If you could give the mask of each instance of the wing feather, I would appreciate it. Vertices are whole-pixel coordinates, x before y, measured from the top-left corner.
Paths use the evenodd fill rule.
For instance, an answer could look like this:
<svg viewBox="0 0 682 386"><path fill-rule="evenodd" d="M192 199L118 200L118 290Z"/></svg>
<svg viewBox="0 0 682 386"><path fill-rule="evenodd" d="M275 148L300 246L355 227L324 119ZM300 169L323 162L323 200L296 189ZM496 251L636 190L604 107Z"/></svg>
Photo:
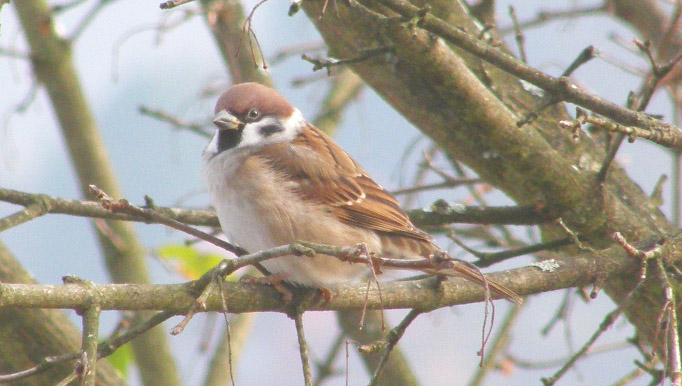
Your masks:
<svg viewBox="0 0 682 386"><path fill-rule="evenodd" d="M431 237L414 227L400 207L396 199L370 178L367 174L351 157L322 132L310 124L293 142L267 145L257 153L275 168L290 177L296 184L303 199L329 205L331 213L347 224L382 232L405 236L416 240L431 241Z"/></svg>

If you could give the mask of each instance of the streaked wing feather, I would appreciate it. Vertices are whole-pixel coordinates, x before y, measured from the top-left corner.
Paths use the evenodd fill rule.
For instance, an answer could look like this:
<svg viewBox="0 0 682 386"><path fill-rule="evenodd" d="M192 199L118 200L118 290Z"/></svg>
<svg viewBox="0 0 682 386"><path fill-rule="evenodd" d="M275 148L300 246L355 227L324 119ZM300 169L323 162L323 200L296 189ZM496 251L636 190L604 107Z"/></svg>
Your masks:
<svg viewBox="0 0 682 386"><path fill-rule="evenodd" d="M309 125L292 143L268 145L257 154L269 161L274 168L290 176L297 184L303 198L331 206L331 213L347 224L371 229L381 232L393 233L420 240L430 241L430 237L413 226L394 198L368 176L364 170L343 150L317 128Z"/></svg>

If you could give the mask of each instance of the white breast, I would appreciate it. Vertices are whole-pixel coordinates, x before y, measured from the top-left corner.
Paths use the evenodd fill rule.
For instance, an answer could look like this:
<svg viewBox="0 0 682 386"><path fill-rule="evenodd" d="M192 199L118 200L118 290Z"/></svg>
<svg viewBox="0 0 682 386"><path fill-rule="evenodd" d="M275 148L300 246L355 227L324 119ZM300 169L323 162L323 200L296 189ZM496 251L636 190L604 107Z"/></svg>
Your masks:
<svg viewBox="0 0 682 386"><path fill-rule="evenodd" d="M292 190L292 182L284 180L257 157L250 157L244 149L231 149L212 157L205 155L202 167L202 173L210 193L224 233L230 241L244 248L251 253L302 240L326 244L351 246L365 241L372 252L380 250L380 239L373 233L343 224L321 206L301 200ZM303 256L287 256L266 261L262 264L273 273L278 273L290 282L325 288L331 288L347 282L357 281L365 277L369 270L363 265L346 263L329 256L319 255L312 258Z"/></svg>

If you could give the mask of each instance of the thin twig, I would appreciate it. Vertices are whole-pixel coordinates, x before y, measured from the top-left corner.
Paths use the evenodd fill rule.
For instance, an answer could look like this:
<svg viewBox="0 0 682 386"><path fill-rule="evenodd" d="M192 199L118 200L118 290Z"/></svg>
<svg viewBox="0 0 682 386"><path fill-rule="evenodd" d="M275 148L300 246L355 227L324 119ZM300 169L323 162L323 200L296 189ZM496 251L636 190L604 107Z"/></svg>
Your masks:
<svg viewBox="0 0 682 386"><path fill-rule="evenodd" d="M524 29L540 27L542 25L553 21L565 19L577 19L586 16L604 12L605 10L606 4L601 4L591 7L587 7L580 9L571 9L555 11L541 11L532 19L519 23L518 27ZM516 31L516 25L513 25L499 28L500 34L508 34Z"/></svg>
<svg viewBox="0 0 682 386"><path fill-rule="evenodd" d="M134 215L126 213L116 212L103 208L101 203L96 201L82 201L57 198L41 194L34 194L8 189L0 188L0 201L6 202L18 205L27 206L40 202L49 207L49 212L55 214L65 214L84 217L143 222L156 223L147 216ZM186 224L200 226L219 227L219 223L215 212L203 210L192 210L179 208L159 207L154 207L154 211L163 215Z"/></svg>
<svg viewBox="0 0 682 386"><path fill-rule="evenodd" d="M174 116L160 109L151 109L145 106L139 106L138 111L142 114L172 125L174 129L185 129L204 137L210 138L212 134L204 130L205 124L185 122Z"/></svg>
<svg viewBox="0 0 682 386"><path fill-rule="evenodd" d="M224 260L206 274L205 277L210 277L210 280L206 280L206 285L202 288L199 296L197 297L181 322L171 329L171 335L177 335L181 333L189 322L194 316L198 312L206 310L206 301L214 286L219 285L222 289L222 283L224 275L222 273L228 265L225 260ZM224 295L221 291L221 300Z"/></svg>
<svg viewBox="0 0 682 386"><path fill-rule="evenodd" d="M645 110L663 78L667 75L682 58L682 53L681 53L664 65L659 65L656 61L652 52L651 45L648 41L643 43L636 40L633 42L641 51L645 53L650 62L651 70L648 78L639 94L639 98L635 98L630 95L628 99L627 105L635 110L640 112ZM626 135L625 133L619 133L610 148L596 177L596 182L601 183L605 181L609 168L615 157ZM649 131L657 131L675 133L680 133L680 128L666 125L659 127L655 126L645 128Z"/></svg>
<svg viewBox="0 0 682 386"><path fill-rule="evenodd" d="M665 128L656 128L647 130L636 127L626 126L594 115L584 114L579 114L575 120L567 120L559 122L561 126L575 130L580 129L583 124L591 124L606 131L622 134L623 138L627 137L629 142L633 142L637 137L645 139L676 151L682 151L682 130L678 130L670 131ZM612 148L617 149L618 142L616 142Z"/></svg>
<svg viewBox="0 0 682 386"><path fill-rule="evenodd" d="M392 191L391 194L395 196L399 195L416 193L431 190L443 189L461 186L464 185L470 185L474 184L483 183L483 180L479 178L462 178L430 184L419 185L407 188L403 188Z"/></svg>
<svg viewBox="0 0 682 386"><path fill-rule="evenodd" d="M219 278L218 281L220 293L222 312L225 322L226 326L226 330L225 330L227 346L228 356L228 368L230 376L231 384L235 386L233 365L231 336L230 325L228 315L228 310L227 303L225 298L224 289L224 282L222 278Z"/></svg>
<svg viewBox="0 0 682 386"><path fill-rule="evenodd" d="M406 19L419 18L419 27L442 38L448 42L523 80L528 82L563 100L591 110L625 125L647 128L659 126L672 126L641 112L636 111L619 106L584 90L574 84L566 77L555 78L529 66L505 52L479 39L475 36L461 29L451 25L443 20L407 2L396 0L375 0L375 2L384 5Z"/></svg>
<svg viewBox="0 0 682 386"><path fill-rule="evenodd" d="M515 37L519 51L520 58L522 62L527 63L527 58L525 48L525 38L519 24L515 9L511 4L509 7L509 14L512 21L515 33Z"/></svg>
<svg viewBox="0 0 682 386"><path fill-rule="evenodd" d="M560 320L568 322L568 316L572 303L571 304L573 289L569 289L564 291L564 296L562 301L551 319L547 323L540 331L541 335L545 336L549 334L549 333Z"/></svg>
<svg viewBox="0 0 682 386"><path fill-rule="evenodd" d="M407 328L422 312L413 308L398 325L389 331L385 339L384 338L385 344L384 352L377 366L369 385L374 386L378 384L381 375L386 365L391 352L398 342L401 339Z"/></svg>
<svg viewBox="0 0 682 386"><path fill-rule="evenodd" d="M304 333L303 322L302 318L303 314L302 310L298 309L293 312L291 316L294 320L298 339L299 351L301 360L304 379L304 384L307 386L312 386L312 376L308 353L308 348Z"/></svg>
<svg viewBox="0 0 682 386"><path fill-rule="evenodd" d="M609 144L609 148L600 168L599 172L597 173L596 180L598 183L605 182L606 178L609 168L615 157L622 143L626 136L624 133L619 133L613 141Z"/></svg>
<svg viewBox="0 0 682 386"><path fill-rule="evenodd" d="M98 355L99 359L109 356L118 348L132 340L138 336L162 323L168 319L176 315L176 313L171 311L162 311L152 316L145 322L135 325L123 334L113 337L101 342L98 347Z"/></svg>
<svg viewBox="0 0 682 386"><path fill-rule="evenodd" d="M99 0L82 18L66 41L73 42L78 39L99 13L108 5L112 3L110 0Z"/></svg>
<svg viewBox="0 0 682 386"><path fill-rule="evenodd" d="M73 0L71 1L66 3L54 5L52 8L52 12L56 14L58 14L69 10L78 6L86 1L87 0ZM0 1L1 4L4 1Z"/></svg>
<svg viewBox="0 0 682 386"><path fill-rule="evenodd" d="M481 252L475 251L474 255L479 259L472 263L481 269L515 257L536 253L574 244L572 238L565 238L526 246L499 252L491 253Z"/></svg>
<svg viewBox="0 0 682 386"><path fill-rule="evenodd" d="M19 59L30 60L30 54L29 54L25 52L10 48L8 48L0 47L0 56L13 58L15 59Z"/></svg>
<svg viewBox="0 0 682 386"><path fill-rule="evenodd" d="M315 365L317 372L317 376L313 383L314 386L319 386L328 378L339 373L333 369L333 364L346 341L346 334L343 332L339 332L333 342L326 356L324 361L316 362Z"/></svg>
<svg viewBox="0 0 682 386"><path fill-rule="evenodd" d="M41 216L49 212L51 208L49 204L45 201L38 201L29 205L28 205L22 210L1 219L0 220L0 232L4 231L12 227L14 227Z"/></svg>
<svg viewBox="0 0 682 386"><path fill-rule="evenodd" d="M496 337L491 344L491 348L482 364L475 374L473 379L469 382L468 386L477 386L481 384L488 373L495 368L497 358L502 354L509 344L511 331L520 313L521 307L511 307L508 312Z"/></svg>
<svg viewBox="0 0 682 386"><path fill-rule="evenodd" d="M109 356L117 349L135 338L141 334L162 323L176 314L173 312L167 311L163 311L156 314L145 322L136 325L125 333L109 339L100 342L98 346L97 357L100 359ZM0 375L0 383L9 382L25 378L45 372L61 362L75 360L81 357L81 351L46 357L35 366L31 368L17 372L9 374Z"/></svg>
<svg viewBox="0 0 682 386"><path fill-rule="evenodd" d="M579 359L591 348L594 343L615 321L622 312L622 307L618 307L606 315L599 327L588 340L555 374L548 378L541 378L542 383L546 386L550 386L555 384L575 363Z"/></svg>
<svg viewBox="0 0 682 386"><path fill-rule="evenodd" d="M644 251L630 244L618 231L613 234L613 239L622 246L625 251L631 256L640 260L640 271L639 280L640 282L646 279L647 275L648 260L656 259L664 255L666 251L663 245L657 245L646 251Z"/></svg>
<svg viewBox="0 0 682 386"><path fill-rule="evenodd" d="M408 211L409 218L416 225L423 227L432 227L455 223L482 224L536 225L550 221L556 218L553 214L543 210L535 206L501 206L497 207L485 206L467 206L459 204L449 204L443 200L439 200L432 205L430 209L414 210Z"/></svg>
<svg viewBox="0 0 682 386"><path fill-rule="evenodd" d="M153 221L158 223L163 224L209 242L239 256L247 253L244 249L217 238L207 233L198 230L158 212L151 208L143 208L130 204L126 199L115 200L109 196L103 191L94 185L90 185L91 192L100 199L103 207L109 210L122 212L148 218Z"/></svg>
<svg viewBox="0 0 682 386"><path fill-rule="evenodd" d="M507 354L505 359L510 362L510 364L520 369L533 370L542 370L556 368L564 364L570 356L552 359L539 360L532 360L522 359L510 354ZM622 351L628 348L632 348L632 343L625 341L617 341L619 342L608 343L598 346L594 346L579 359L583 360L591 356L618 351Z"/></svg>
<svg viewBox="0 0 682 386"><path fill-rule="evenodd" d="M539 224L553 219L550 213L545 213L540 208L533 206L513 206L491 207L467 206L456 204L451 205L446 203L437 205L435 210L418 210L408 211L409 218L416 226L425 227L454 223L491 224L499 223L520 225ZM113 211L103 208L100 202L63 199L41 194L34 194L8 189L0 188L0 201L26 206L33 204L37 201L43 202L50 208L48 213L65 214L76 216L151 223L159 223L147 213L143 213L124 211ZM205 226L216 228L221 227L214 211L154 206L153 211L162 216L188 225Z"/></svg>
<svg viewBox="0 0 682 386"><path fill-rule="evenodd" d="M539 117L540 113L547 108L561 101L562 100L560 95L550 93L544 95L537 108L527 114L517 122L517 126L520 127L532 122ZM579 55L574 60L563 72L561 76L563 78L567 78L578 68L598 55L598 51L592 46L588 46L587 48L583 49Z"/></svg>
<svg viewBox="0 0 682 386"><path fill-rule="evenodd" d="M270 64L275 65L291 57L301 55L306 52L313 51L323 51L327 50L327 46L323 40L316 40L318 41L298 43L286 46L278 51L270 58Z"/></svg>
<svg viewBox="0 0 682 386"><path fill-rule="evenodd" d="M555 221L562 229L573 241L573 242L580 250L594 253L596 252L593 248L583 244L580 239L579 235L572 231L564 222L562 218L560 218Z"/></svg>
<svg viewBox="0 0 682 386"><path fill-rule="evenodd" d="M96 300L94 303L83 312L82 321L83 328L82 335L82 354L80 363L81 371L82 385L87 386L95 386L96 372L96 365L98 357L99 326L100 308Z"/></svg>
<svg viewBox="0 0 682 386"><path fill-rule="evenodd" d="M375 57L395 52L394 51L394 47L390 46L381 47L361 50L356 57L341 59L330 58L324 59L316 59L304 54L300 58L313 64L313 71L317 71L326 68L329 75L329 72L333 67L343 65L351 64L366 61Z"/></svg>
<svg viewBox="0 0 682 386"><path fill-rule="evenodd" d="M120 51L124 43L125 43L134 36L143 32L152 31L156 31L156 43L159 44L164 34L182 25L195 16L200 14L197 10L190 8L173 13L162 13L161 21L159 23L137 26L132 28L118 39L113 45L111 59L111 77L114 82L118 80L118 64ZM171 19L170 16L179 13L181 16L177 19Z"/></svg>
<svg viewBox="0 0 682 386"><path fill-rule="evenodd" d="M632 371L628 373L615 382L609 386L626 386L632 383L638 377L645 373L643 369L636 366ZM655 359L652 358L646 365L653 366Z"/></svg>
<svg viewBox="0 0 682 386"><path fill-rule="evenodd" d="M245 19L244 23L242 26L242 33L238 47L241 49L241 40L245 34L249 36L249 45L250 51L254 65L258 67L256 56L253 45L254 40L258 49L262 62L262 69L267 70L268 66L265 60L262 49L255 33L252 28L252 23L255 12L259 7L269 0L260 0L251 10ZM239 55L239 49L236 54Z"/></svg>
<svg viewBox="0 0 682 386"><path fill-rule="evenodd" d="M671 385L678 386L682 385L682 361L680 351L680 340L678 326L678 321L675 292L673 286L677 284L668 275L661 258L657 258L656 261L658 268L658 275L665 284L664 295L665 293L665 302L662 311L662 319L658 326L665 325L664 342L666 357L661 359L671 380Z"/></svg>
<svg viewBox="0 0 682 386"><path fill-rule="evenodd" d="M25 112L28 108L32 104L36 97L39 89L42 87L40 83L36 81L33 81L30 86L24 97L15 105L4 113L2 117L2 128L6 131L9 127L11 120L15 114L19 114ZM28 55L26 59L30 59L30 55ZM3 52L0 48L0 54Z"/></svg>
<svg viewBox="0 0 682 386"><path fill-rule="evenodd" d="M195 0L170 0L164 2L160 4L160 8L163 9L169 9L191 2Z"/></svg>

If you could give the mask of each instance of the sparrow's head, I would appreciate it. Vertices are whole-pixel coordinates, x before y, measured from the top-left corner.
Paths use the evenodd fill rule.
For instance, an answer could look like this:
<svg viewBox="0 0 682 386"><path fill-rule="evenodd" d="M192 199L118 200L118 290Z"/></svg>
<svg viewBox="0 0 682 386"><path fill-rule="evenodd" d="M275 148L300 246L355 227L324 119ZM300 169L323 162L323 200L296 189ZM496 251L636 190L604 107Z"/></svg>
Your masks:
<svg viewBox="0 0 682 386"><path fill-rule="evenodd" d="M215 109L215 115L213 122L218 129L204 152L215 156L225 150L244 147L257 147L268 144L293 140L306 123L299 111L287 102L285 98L271 88L255 83L244 83L233 86L219 97Z"/></svg>

